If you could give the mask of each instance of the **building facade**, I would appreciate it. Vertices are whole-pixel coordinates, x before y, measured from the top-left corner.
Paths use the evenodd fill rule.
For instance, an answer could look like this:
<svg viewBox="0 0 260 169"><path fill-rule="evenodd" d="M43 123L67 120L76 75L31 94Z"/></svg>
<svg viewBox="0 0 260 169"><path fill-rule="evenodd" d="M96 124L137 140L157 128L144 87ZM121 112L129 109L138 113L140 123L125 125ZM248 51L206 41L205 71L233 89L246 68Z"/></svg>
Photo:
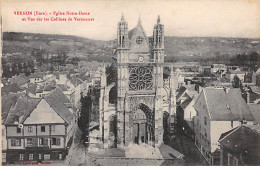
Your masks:
<svg viewBox="0 0 260 169"><path fill-rule="evenodd" d="M101 75L100 119L100 130L105 149L113 145L120 147L126 146L132 143L136 144L145 143L152 146L158 146L165 141L164 139L169 131L170 127L174 122L174 118L176 110L175 92L174 85L174 74L172 68L169 79L169 87L163 86L164 46L164 25L161 24L159 15L153 30L153 36L150 38L147 37L143 29L140 18L136 27L128 32L128 25L123 15L118 25L117 36L117 49L115 53L117 62L117 84L111 84L107 86L105 73L105 69ZM109 104L110 91L115 85L117 89L117 101L115 105Z"/></svg>
<svg viewBox="0 0 260 169"><path fill-rule="evenodd" d="M68 147L72 141L72 137L75 129L75 117L71 108L69 108L70 100L63 94L61 90L57 88L54 91L40 99L36 98L31 98L27 96L20 96L15 105L11 108L9 113L5 122L6 140L6 163L16 163L28 161L38 161L63 160L67 154Z"/></svg>
<svg viewBox="0 0 260 169"><path fill-rule="evenodd" d="M222 133L224 133L237 127L242 123L246 123L252 126L254 122L254 118L250 111L248 106L245 101L242 97L239 89L204 88L198 97L195 103L194 107L196 111L196 115L194 119L195 137L195 144L201 153L210 165L220 165L220 156L219 145L218 141Z"/></svg>

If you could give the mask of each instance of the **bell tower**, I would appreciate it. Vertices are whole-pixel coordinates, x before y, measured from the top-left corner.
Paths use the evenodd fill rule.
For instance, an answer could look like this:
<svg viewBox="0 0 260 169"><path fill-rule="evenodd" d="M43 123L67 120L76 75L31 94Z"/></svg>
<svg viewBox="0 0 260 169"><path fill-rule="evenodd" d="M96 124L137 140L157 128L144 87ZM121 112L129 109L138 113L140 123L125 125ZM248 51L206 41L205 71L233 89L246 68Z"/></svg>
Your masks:
<svg viewBox="0 0 260 169"><path fill-rule="evenodd" d="M124 128L125 130L124 123L124 101L126 92L128 89L128 67L127 67L129 51L129 46L128 29L128 25L124 18L124 15L122 14L121 20L118 24L117 37L117 62L118 82L117 103L117 111L116 109L117 115L117 139L118 143L117 144L122 146L124 143Z"/></svg>
<svg viewBox="0 0 260 169"><path fill-rule="evenodd" d="M156 120L155 121L155 144L156 144L160 145L163 141L163 100L162 95L163 91L163 73L164 53L164 27L165 26L160 23L160 16L158 16L157 22L154 27L153 32L153 45L152 52L154 60L154 68L155 88L155 119L158 119Z"/></svg>

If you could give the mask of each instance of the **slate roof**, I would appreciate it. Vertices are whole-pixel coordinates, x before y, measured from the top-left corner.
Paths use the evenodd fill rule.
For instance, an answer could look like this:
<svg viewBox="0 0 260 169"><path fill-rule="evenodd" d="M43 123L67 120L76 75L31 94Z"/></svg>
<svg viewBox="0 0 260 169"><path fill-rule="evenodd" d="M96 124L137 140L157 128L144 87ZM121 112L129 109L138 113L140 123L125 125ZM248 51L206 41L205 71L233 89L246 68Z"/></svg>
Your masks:
<svg viewBox="0 0 260 169"><path fill-rule="evenodd" d="M149 45L147 37L143 28L141 24L141 22L139 19L137 26L131 30L129 31L128 36L130 40L130 48L132 52L149 52ZM145 39L143 39L143 43L141 45L137 45L135 40L137 36L141 36Z"/></svg>
<svg viewBox="0 0 260 169"><path fill-rule="evenodd" d="M180 105L183 110L192 102L192 98L188 97L188 99L187 99L180 104Z"/></svg>
<svg viewBox="0 0 260 169"><path fill-rule="evenodd" d="M40 72L36 72L31 74L30 74L29 78L43 78L44 74L45 73Z"/></svg>
<svg viewBox="0 0 260 169"><path fill-rule="evenodd" d="M34 110L41 99L30 98L30 97L24 95L20 95L13 109L11 109L9 113L5 122L5 124L13 124L16 120L20 123L23 123L26 117Z"/></svg>
<svg viewBox="0 0 260 169"><path fill-rule="evenodd" d="M34 85L29 86L26 91L27 95L28 93L35 94L36 93L37 85L38 84L32 84Z"/></svg>
<svg viewBox="0 0 260 169"><path fill-rule="evenodd" d="M179 100L180 98L186 90L186 87L182 86L178 89L177 90L178 94L176 96L176 100Z"/></svg>
<svg viewBox="0 0 260 169"><path fill-rule="evenodd" d="M69 77L69 79L74 86L77 86L83 83L83 80L75 76L71 76L73 77Z"/></svg>
<svg viewBox="0 0 260 169"><path fill-rule="evenodd" d="M3 87L1 91L2 93L2 95L8 95L10 92L15 93L16 93L21 90L17 83L11 83L13 84L9 84Z"/></svg>
<svg viewBox="0 0 260 169"><path fill-rule="evenodd" d="M20 75L18 76L14 76L11 78L9 78L9 81L12 83L17 83L19 87L20 86L21 86L29 82L30 81L28 77L24 75Z"/></svg>
<svg viewBox="0 0 260 169"><path fill-rule="evenodd" d="M17 100L20 95L21 94L14 93L10 93L6 96L4 98L3 96L1 100L2 106L1 114L2 122L4 123L8 115L11 108L12 107L16 104Z"/></svg>
<svg viewBox="0 0 260 169"><path fill-rule="evenodd" d="M51 91L55 89L56 88L55 85L51 84L47 84L46 86L45 84L43 91Z"/></svg>
<svg viewBox="0 0 260 169"><path fill-rule="evenodd" d="M229 89L228 93L224 92L226 91L222 89L208 88L203 89L203 91L205 95L205 98L207 106L209 110L209 112L211 119L218 121L239 121L243 119L244 118L248 121L254 121L254 117L253 116L250 112L249 108L245 101L242 97L241 93L239 89ZM195 103L195 107L196 109L196 105Z"/></svg>
<svg viewBox="0 0 260 169"><path fill-rule="evenodd" d="M256 122L260 123L260 104L250 104L248 105L250 110L250 111L254 117Z"/></svg>
<svg viewBox="0 0 260 169"><path fill-rule="evenodd" d="M244 163L243 165L247 164L248 165L259 165L260 163L259 159L260 157L260 135L259 130L260 132L260 126L241 125L236 129L230 132L224 137L222 137L219 141L219 142L224 149L233 154L241 155L242 158Z"/></svg>
<svg viewBox="0 0 260 169"><path fill-rule="evenodd" d="M56 85L60 87L59 88L63 91L68 91L68 87L64 84L58 84Z"/></svg>
<svg viewBox="0 0 260 169"><path fill-rule="evenodd" d="M73 119L73 115L69 110L65 104L70 102L69 100L63 92L58 88L57 88L50 93L48 95L44 96L44 98L48 103L55 111L61 118L69 124L70 124L72 119Z"/></svg>

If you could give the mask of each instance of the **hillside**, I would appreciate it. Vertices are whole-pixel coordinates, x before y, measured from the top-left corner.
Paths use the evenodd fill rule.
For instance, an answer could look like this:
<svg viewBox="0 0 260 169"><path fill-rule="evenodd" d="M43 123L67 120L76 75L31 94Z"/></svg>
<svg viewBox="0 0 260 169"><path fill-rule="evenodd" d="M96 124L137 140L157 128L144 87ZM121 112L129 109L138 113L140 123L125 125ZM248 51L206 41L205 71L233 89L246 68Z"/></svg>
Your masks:
<svg viewBox="0 0 260 169"><path fill-rule="evenodd" d="M116 42L115 40L108 41L104 41L94 40L82 37L62 35L40 34L24 33L4 32L3 37L3 53L19 53L28 54L34 49L40 49L45 50L51 52L61 51L66 51L67 55L71 57L75 56L84 57L98 57L100 61L104 58L109 59L112 55ZM260 52L260 39L231 38L209 37L165 37L165 48L166 60L172 60L172 58L179 60L188 61L193 61L199 58L211 58L217 55L225 55L229 57L234 56L239 53Z"/></svg>

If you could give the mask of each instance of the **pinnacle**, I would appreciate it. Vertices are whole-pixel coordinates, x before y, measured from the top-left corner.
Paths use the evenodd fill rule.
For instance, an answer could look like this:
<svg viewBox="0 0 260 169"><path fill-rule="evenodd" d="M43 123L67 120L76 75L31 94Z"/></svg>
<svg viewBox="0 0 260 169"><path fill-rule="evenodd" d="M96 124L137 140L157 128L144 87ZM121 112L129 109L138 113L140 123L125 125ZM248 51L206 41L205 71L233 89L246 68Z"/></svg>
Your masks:
<svg viewBox="0 0 260 169"><path fill-rule="evenodd" d="M160 24L160 15L158 15L157 24Z"/></svg>

